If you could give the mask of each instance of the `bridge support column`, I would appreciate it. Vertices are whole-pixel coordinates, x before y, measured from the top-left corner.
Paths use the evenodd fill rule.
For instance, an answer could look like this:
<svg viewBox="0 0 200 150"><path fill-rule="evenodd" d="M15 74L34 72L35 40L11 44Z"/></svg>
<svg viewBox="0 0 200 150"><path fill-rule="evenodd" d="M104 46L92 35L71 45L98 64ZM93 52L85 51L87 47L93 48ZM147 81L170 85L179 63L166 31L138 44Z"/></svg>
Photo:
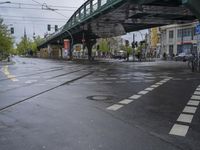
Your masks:
<svg viewBox="0 0 200 150"><path fill-rule="evenodd" d="M88 60L91 61L92 59L92 49L93 47L96 43L96 39L88 39L90 40L86 40L85 46L87 47L88 51Z"/></svg>

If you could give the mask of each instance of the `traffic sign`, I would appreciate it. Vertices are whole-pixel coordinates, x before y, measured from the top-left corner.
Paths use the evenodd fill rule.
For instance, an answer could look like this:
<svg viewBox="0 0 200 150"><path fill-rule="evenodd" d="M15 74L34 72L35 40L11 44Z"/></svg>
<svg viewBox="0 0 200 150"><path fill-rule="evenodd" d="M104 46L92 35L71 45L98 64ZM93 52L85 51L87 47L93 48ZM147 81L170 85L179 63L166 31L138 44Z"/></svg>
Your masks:
<svg viewBox="0 0 200 150"><path fill-rule="evenodd" d="M196 27L196 34L200 34L200 25L199 23Z"/></svg>

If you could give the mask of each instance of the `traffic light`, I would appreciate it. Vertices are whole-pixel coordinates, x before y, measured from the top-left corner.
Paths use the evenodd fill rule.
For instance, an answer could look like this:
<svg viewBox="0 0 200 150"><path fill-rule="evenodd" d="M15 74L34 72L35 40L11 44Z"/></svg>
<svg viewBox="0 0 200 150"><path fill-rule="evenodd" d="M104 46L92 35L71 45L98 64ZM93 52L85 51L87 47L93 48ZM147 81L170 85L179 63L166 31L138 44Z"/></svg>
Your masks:
<svg viewBox="0 0 200 150"><path fill-rule="evenodd" d="M55 32L58 31L58 25L55 25Z"/></svg>
<svg viewBox="0 0 200 150"><path fill-rule="evenodd" d="M51 25L49 23L47 26L48 31L51 31Z"/></svg>
<svg viewBox="0 0 200 150"><path fill-rule="evenodd" d="M11 34L14 34L14 27L11 27L10 32L11 30Z"/></svg>

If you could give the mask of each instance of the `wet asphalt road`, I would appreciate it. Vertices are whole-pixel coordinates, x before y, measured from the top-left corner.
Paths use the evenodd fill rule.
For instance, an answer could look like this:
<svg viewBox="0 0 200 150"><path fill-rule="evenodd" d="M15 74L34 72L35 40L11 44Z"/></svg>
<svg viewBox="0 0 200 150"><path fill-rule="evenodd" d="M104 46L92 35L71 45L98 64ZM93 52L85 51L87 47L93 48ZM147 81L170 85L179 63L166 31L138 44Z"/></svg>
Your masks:
<svg viewBox="0 0 200 150"><path fill-rule="evenodd" d="M88 63L72 62L14 57L13 61L17 62L13 65L1 65L0 78L0 150L41 150L45 149L50 150L199 150L200 144L200 108L197 107L200 100L199 93L200 77L198 73L191 73L188 69L186 63L178 62L156 62L130 63L116 61Z"/></svg>

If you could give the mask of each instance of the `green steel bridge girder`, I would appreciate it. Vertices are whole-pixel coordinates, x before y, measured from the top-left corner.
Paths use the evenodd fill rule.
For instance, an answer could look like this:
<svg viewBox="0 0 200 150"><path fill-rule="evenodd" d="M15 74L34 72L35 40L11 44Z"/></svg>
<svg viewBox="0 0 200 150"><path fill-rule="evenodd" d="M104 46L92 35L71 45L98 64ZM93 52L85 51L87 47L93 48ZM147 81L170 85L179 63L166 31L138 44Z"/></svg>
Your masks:
<svg viewBox="0 0 200 150"><path fill-rule="evenodd" d="M78 34L74 31L80 32L84 32L82 31L88 30L86 26L91 24L90 23L94 20L100 16L103 16L99 18L101 18L110 12L116 12L118 8L119 9L125 5L126 7L126 3L137 7L137 5L151 8L151 6L156 8L157 7L165 7L174 8L179 7L182 9L181 5L185 5L194 15L190 17L190 15L186 16L186 20L193 20L193 18L199 18L200 20L200 0L87 0L71 17L67 22L63 28L57 33L52 35L44 41L41 45L43 45L53 41L56 41L58 38L63 37L66 32L67 31L74 32L71 34ZM129 32L135 27L133 26L129 31L129 25L131 28L131 24L126 23L128 24L127 25L122 23L125 29L126 26ZM169 16L167 13L166 15L162 14L165 18L163 19L169 19L166 17L171 17L169 12ZM149 11L154 11L156 14L156 10L150 10L149 8ZM148 24L146 24L146 27L149 28ZM145 17L145 13L142 17L140 18ZM147 21L148 23L148 19L147 17ZM143 23L144 25L144 22L140 22ZM194 17L195 14L196 17ZM99 21L98 19L97 22Z"/></svg>
<svg viewBox="0 0 200 150"><path fill-rule="evenodd" d="M200 0L182 0L182 4L186 5L186 8L187 6L190 10L190 11L194 13L199 20L200 18Z"/></svg>

